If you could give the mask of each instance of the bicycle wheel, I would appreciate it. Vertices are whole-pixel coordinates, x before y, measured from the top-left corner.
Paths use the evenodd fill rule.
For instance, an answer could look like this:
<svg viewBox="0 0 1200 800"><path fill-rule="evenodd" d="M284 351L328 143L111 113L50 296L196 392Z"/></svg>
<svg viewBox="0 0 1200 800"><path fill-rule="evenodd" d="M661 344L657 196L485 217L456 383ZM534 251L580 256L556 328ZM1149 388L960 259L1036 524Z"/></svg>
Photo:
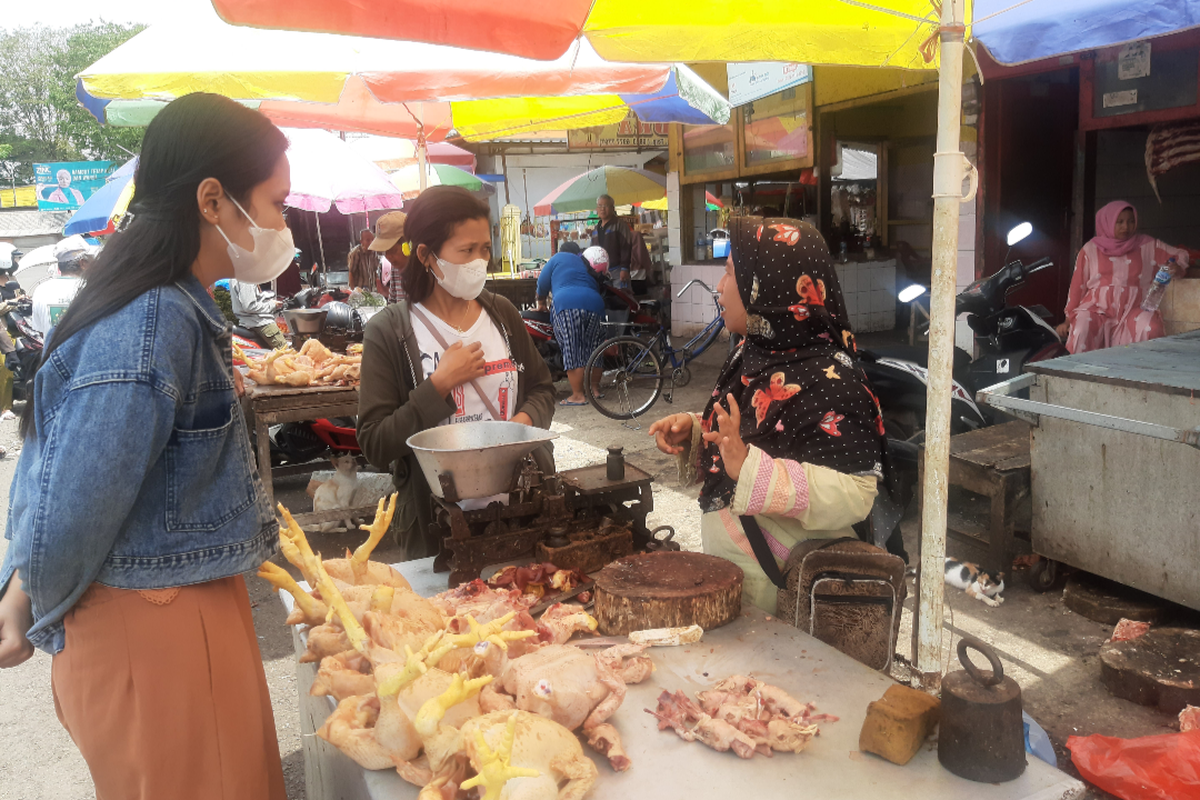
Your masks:
<svg viewBox="0 0 1200 800"><path fill-rule="evenodd" d="M645 342L634 337L616 337L603 343L592 353L584 374L585 393L596 410L612 419L625 420L634 418L644 413L656 402L662 391L663 378L660 359ZM592 377L598 370L600 374L598 385Z"/></svg>

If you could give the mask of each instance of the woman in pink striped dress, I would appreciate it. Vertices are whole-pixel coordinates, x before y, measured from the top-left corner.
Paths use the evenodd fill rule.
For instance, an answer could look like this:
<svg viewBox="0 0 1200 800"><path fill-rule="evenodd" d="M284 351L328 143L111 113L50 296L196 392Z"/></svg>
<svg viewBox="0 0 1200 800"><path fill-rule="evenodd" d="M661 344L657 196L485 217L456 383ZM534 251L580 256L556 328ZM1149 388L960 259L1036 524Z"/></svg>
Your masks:
<svg viewBox="0 0 1200 800"><path fill-rule="evenodd" d="M1066 347L1073 354L1144 341L1166 335L1160 311L1143 311L1141 305L1157 270L1173 257L1177 260L1176 278L1188 265L1188 251L1170 246L1150 236L1137 233L1137 214L1132 204L1114 200L1096 213L1096 235L1083 246L1078 257L1065 309L1066 321L1058 327L1059 335L1067 337Z"/></svg>

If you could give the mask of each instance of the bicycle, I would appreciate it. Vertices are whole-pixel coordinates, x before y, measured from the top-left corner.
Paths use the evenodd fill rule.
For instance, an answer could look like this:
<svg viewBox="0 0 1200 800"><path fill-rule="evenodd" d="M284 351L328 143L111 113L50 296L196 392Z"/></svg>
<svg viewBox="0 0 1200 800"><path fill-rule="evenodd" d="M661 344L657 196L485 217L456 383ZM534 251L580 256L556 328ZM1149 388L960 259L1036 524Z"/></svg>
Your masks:
<svg viewBox="0 0 1200 800"><path fill-rule="evenodd" d="M590 356L584 374L584 389L594 408L606 417L618 420L634 419L648 411L663 393L663 386L667 376L663 359L669 363L671 384L665 395L666 402L673 402L673 388L686 386L691 376L687 364L703 353L716 341L725 326L716 292L699 279L693 279L675 295L679 298L696 283L712 295L717 314L700 332L679 349L673 347L668 329L660 319L656 333L647 341L632 335L623 335L611 338L599 345ZM592 378L598 372L600 376L598 386Z"/></svg>

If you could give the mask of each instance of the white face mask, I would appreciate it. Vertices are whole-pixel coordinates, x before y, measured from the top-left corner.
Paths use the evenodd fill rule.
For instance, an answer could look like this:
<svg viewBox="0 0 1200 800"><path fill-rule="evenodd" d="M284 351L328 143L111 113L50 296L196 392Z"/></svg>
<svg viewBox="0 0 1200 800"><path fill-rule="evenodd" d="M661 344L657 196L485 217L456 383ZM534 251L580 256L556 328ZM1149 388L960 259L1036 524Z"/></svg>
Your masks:
<svg viewBox="0 0 1200 800"><path fill-rule="evenodd" d="M231 201L251 223L249 229L254 245L252 251L233 243L218 224L217 228L227 243L227 251L233 266L235 279L246 283L259 284L271 281L283 273L293 259L295 251L292 233L287 226L280 230L260 228L234 198L230 197Z"/></svg>
<svg viewBox="0 0 1200 800"><path fill-rule="evenodd" d="M472 300L478 297L484 286L487 276L487 268L489 263L487 259L476 259L460 266L436 257L437 262L444 275L440 278L434 275L439 284L450 294L459 299Z"/></svg>

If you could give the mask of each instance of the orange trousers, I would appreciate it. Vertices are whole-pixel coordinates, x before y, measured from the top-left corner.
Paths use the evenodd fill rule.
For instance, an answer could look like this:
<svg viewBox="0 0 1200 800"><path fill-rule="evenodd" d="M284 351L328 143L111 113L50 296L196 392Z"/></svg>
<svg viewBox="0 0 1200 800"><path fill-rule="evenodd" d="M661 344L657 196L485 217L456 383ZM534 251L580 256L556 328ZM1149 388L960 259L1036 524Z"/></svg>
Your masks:
<svg viewBox="0 0 1200 800"><path fill-rule="evenodd" d="M240 576L187 587L141 592L93 585L65 618L66 647L52 659L52 684L57 715L84 757L94 780L98 800L155 800L195 798L209 800L287 800L271 704L244 581Z"/></svg>

